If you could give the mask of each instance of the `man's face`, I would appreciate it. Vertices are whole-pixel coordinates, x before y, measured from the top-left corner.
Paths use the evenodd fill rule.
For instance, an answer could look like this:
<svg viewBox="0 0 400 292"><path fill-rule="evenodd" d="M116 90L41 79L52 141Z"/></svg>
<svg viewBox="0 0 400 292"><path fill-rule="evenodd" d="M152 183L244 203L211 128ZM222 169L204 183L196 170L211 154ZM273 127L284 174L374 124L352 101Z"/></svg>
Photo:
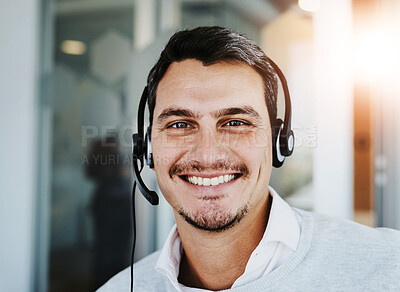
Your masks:
<svg viewBox="0 0 400 292"><path fill-rule="evenodd" d="M172 63L158 86L152 131L152 146L155 170L159 186L165 198L172 207L176 216L181 216L194 226L201 229L218 231L226 229L234 225L253 210L254 206L263 202L267 197L272 161L270 122L264 96L263 78L253 69L244 63L230 63L224 62L204 67L200 61L189 59Z"/></svg>

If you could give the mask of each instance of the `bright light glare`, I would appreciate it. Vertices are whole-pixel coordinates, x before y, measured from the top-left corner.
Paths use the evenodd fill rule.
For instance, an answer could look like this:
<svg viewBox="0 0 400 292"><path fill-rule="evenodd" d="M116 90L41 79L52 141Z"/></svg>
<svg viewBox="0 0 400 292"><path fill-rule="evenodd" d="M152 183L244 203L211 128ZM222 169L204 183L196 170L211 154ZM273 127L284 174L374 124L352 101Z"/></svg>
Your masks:
<svg viewBox="0 0 400 292"><path fill-rule="evenodd" d="M316 12L318 9L320 4L320 0L298 0L298 6L303 10L309 12Z"/></svg>
<svg viewBox="0 0 400 292"><path fill-rule="evenodd" d="M76 55L81 55L85 53L86 51L86 44L81 41L71 40L66 40L61 43L61 49L65 54Z"/></svg>
<svg viewBox="0 0 400 292"><path fill-rule="evenodd" d="M361 36L354 51L354 56L355 64L364 76L366 74L371 77L383 77L391 75L395 66L397 66L399 62L399 57L398 53L399 45L392 36L384 31L373 30L375 31L370 31Z"/></svg>

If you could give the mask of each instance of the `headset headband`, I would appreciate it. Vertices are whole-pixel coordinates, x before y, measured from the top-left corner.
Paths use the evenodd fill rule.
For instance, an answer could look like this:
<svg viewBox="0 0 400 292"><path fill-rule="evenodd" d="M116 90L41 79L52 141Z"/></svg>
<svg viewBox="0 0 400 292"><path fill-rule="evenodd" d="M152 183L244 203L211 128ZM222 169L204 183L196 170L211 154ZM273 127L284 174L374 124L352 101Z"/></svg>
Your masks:
<svg viewBox="0 0 400 292"><path fill-rule="evenodd" d="M285 104L284 125L282 130L284 135L287 136L290 134L291 128L291 101L288 87L286 78L285 77L280 68L269 58L267 59L275 71L279 78L284 92Z"/></svg>

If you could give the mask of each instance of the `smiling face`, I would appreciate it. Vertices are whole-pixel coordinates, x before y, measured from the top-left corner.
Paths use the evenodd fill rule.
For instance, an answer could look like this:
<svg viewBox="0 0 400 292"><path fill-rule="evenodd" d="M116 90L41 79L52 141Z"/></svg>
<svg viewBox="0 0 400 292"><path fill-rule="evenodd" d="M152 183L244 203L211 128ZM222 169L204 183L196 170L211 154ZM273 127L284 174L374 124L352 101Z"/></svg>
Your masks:
<svg viewBox="0 0 400 292"><path fill-rule="evenodd" d="M173 209L176 218L183 218L197 228L213 231L221 231L233 226L245 216L252 213L257 205L262 204L267 200L269 180L272 166L271 133L269 118L264 96L264 88L261 76L249 66L243 63L230 63L224 62L204 67L200 61L190 59L172 63L158 85L152 130L152 146L155 170L159 186L164 196Z"/></svg>

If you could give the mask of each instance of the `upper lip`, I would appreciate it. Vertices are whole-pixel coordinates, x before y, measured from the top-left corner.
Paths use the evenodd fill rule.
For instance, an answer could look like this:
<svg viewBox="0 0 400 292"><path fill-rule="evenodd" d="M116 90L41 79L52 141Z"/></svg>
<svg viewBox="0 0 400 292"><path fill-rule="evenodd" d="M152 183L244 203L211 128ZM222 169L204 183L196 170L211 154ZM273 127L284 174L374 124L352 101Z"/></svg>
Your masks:
<svg viewBox="0 0 400 292"><path fill-rule="evenodd" d="M217 177L225 175L233 175L242 174L239 172L220 172L216 173L186 173L178 175L180 176L185 176L189 177L193 176L205 178L210 178Z"/></svg>

